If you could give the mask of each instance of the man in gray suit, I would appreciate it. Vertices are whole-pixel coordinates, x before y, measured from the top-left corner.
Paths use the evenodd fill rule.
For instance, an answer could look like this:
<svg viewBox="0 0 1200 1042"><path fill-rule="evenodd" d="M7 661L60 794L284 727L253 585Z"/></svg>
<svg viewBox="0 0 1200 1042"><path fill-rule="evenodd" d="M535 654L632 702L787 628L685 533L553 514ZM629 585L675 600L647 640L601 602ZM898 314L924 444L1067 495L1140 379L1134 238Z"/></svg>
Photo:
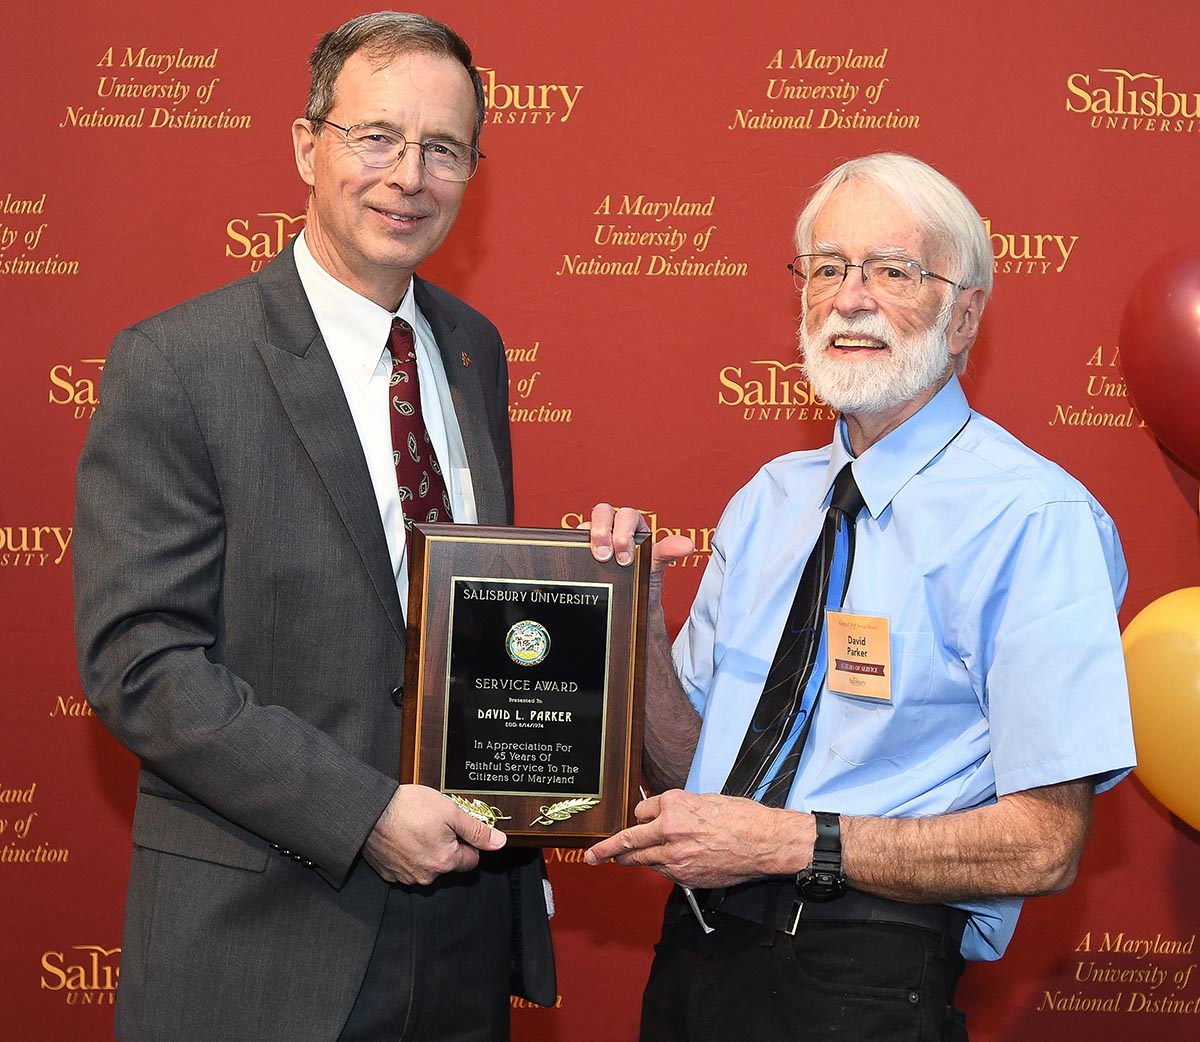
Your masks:
<svg viewBox="0 0 1200 1042"><path fill-rule="evenodd" d="M297 169L310 188L305 232L263 271L135 325L117 336L107 361L98 408L79 464L75 544L77 645L84 688L98 716L141 761L116 1029L122 1040L253 1042L508 1039L510 988L542 1004L554 1003L555 985L540 855L502 850L506 839L430 788L397 784L408 577L402 503L390 438L391 331L395 316L413 330L421 408L455 521L511 524L513 511L506 368L500 334L484 316L413 274L448 234L477 161L484 95L468 48L452 30L421 16L386 12L353 20L325 37L312 55L312 88L305 117L292 126Z"/></svg>

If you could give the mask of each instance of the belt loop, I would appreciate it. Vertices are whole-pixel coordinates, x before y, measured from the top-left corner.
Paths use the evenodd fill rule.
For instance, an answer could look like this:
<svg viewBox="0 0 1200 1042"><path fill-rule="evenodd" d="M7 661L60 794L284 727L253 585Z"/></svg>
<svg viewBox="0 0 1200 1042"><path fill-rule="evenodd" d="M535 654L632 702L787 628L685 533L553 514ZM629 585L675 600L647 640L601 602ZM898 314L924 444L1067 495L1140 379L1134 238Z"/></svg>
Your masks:
<svg viewBox="0 0 1200 1042"><path fill-rule="evenodd" d="M763 908L762 933L758 945L765 947L774 947L777 930L776 923L776 914L780 889L772 885L768 885L762 888L764 904Z"/></svg>
<svg viewBox="0 0 1200 1042"><path fill-rule="evenodd" d="M960 956L962 941L969 916L964 910L951 906L946 906L946 925L942 931L942 957Z"/></svg>
<svg viewBox="0 0 1200 1042"><path fill-rule="evenodd" d="M954 930L948 926L947 928L940 931L940 956L944 959L948 957L958 947L953 936Z"/></svg>

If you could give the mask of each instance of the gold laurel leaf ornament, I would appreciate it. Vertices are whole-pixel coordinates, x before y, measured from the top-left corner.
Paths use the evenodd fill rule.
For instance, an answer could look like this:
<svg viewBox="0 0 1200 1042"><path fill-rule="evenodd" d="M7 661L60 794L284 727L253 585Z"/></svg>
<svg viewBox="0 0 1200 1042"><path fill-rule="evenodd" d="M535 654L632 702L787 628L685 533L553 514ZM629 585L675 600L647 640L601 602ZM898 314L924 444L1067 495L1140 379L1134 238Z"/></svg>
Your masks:
<svg viewBox="0 0 1200 1042"><path fill-rule="evenodd" d="M456 794L444 793L448 798L469 815L490 827L495 827L496 822L500 820L511 820L510 816L504 815L498 807L492 806L478 799L467 799Z"/></svg>
<svg viewBox="0 0 1200 1042"><path fill-rule="evenodd" d="M540 807L540 816L529 824L548 826L596 806L601 801L597 798L587 797L582 797L560 801L551 805Z"/></svg>

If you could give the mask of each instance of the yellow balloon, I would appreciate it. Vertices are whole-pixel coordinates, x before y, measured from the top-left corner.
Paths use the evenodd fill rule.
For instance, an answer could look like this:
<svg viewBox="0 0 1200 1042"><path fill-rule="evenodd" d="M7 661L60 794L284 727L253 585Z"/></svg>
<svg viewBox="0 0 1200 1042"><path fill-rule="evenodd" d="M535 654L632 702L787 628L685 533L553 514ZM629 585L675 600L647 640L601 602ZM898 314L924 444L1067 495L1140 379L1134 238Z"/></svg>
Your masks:
<svg viewBox="0 0 1200 1042"><path fill-rule="evenodd" d="M1190 587L1171 592L1147 605L1127 626L1122 637L1128 676L1138 763L1135 773L1149 791L1173 813L1193 827L1200 830L1200 587Z"/></svg>

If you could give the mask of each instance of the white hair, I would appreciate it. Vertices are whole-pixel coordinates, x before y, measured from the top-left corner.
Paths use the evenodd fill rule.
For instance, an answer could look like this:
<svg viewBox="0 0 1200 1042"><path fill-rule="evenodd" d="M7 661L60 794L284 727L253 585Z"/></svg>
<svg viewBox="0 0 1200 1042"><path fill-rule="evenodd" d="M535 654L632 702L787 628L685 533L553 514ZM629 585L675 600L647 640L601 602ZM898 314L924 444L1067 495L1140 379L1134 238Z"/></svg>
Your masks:
<svg viewBox="0 0 1200 1042"><path fill-rule="evenodd" d="M889 194L907 209L945 257L952 270L938 273L954 279L961 287L983 288L986 298L991 292L993 277L993 255L987 231L979 214L961 190L950 180L927 164L911 156L898 153L880 153L850 160L835 168L819 184L798 218L795 239L798 253L816 252L813 231L817 216L837 188L849 181L864 180Z"/></svg>

